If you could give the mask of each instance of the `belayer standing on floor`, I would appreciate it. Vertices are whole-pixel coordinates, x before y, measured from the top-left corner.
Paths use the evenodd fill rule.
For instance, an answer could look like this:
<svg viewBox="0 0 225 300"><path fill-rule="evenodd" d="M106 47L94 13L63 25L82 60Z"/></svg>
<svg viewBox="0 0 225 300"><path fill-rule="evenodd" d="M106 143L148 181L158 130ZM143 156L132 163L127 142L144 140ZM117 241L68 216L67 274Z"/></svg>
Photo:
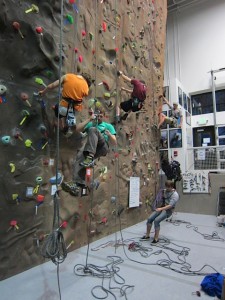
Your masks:
<svg viewBox="0 0 225 300"><path fill-rule="evenodd" d="M166 188L163 192L163 199L161 207L156 208L152 213L148 219L147 221L147 225L146 234L139 240L149 240L150 238L150 234L153 221L154 223L155 231L154 238L152 242L154 244L158 243L159 238L160 226L160 222L168 218L172 215L174 209L179 199L179 195L175 189L174 190L174 185L173 181L169 180L168 180L164 183Z"/></svg>
<svg viewBox="0 0 225 300"><path fill-rule="evenodd" d="M122 87L121 90L125 91L131 94L131 98L130 99L125 101L120 104L120 108L126 113L120 118L125 121L128 115L131 111L134 112L138 111L143 107L145 99L146 99L146 86L144 81L135 79L132 79L126 76L122 71L118 71L118 75L122 77L125 81L130 82L133 86L133 90Z"/></svg>
<svg viewBox="0 0 225 300"><path fill-rule="evenodd" d="M158 99L163 98L163 100L171 109L171 117L168 117L161 112L159 112L159 118L158 129L165 123L170 125L175 128L182 128L183 120L182 111L179 109L178 104L179 103L174 102L172 107L168 100L162 95L160 95ZM180 124L178 126L178 120L180 120Z"/></svg>
<svg viewBox="0 0 225 300"><path fill-rule="evenodd" d="M77 132L87 132L87 141L84 146L78 153L76 159L74 163L73 178L73 182L62 182L62 189L72 194L73 195L77 196L79 192L79 186L86 186L85 179L86 170L85 168L93 166L94 159L106 156L109 151L109 143L115 145L117 144L116 133L114 126L109 123L103 121L104 115L104 111L102 108L97 110L92 114L90 118L83 122L77 125Z"/></svg>
<svg viewBox="0 0 225 300"><path fill-rule="evenodd" d="M92 82L90 75L86 73L82 73L81 75L77 75L68 73L61 77L62 93L62 98L60 102L58 108L58 104L55 105L55 116L58 117L58 110L59 112L59 118L63 120L62 125L65 136L68 137L72 135L71 127L76 127L76 120L75 111L81 111L83 107L82 104L83 98L87 96L89 92L89 88ZM44 95L50 90L54 89L59 86L59 80L57 80L50 84L43 90L39 92L40 95ZM63 119L67 119L64 121Z"/></svg>

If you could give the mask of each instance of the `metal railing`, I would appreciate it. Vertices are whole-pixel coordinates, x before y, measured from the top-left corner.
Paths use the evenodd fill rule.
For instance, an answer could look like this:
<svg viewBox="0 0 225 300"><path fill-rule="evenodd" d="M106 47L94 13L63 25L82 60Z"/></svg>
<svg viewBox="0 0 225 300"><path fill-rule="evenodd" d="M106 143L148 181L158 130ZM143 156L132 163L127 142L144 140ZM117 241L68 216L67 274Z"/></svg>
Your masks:
<svg viewBox="0 0 225 300"><path fill-rule="evenodd" d="M220 171L224 171L225 173L225 146L208 146L206 147L195 147L189 148L185 151L187 151L185 158L186 158L185 167L186 171L195 170L201 170Z"/></svg>

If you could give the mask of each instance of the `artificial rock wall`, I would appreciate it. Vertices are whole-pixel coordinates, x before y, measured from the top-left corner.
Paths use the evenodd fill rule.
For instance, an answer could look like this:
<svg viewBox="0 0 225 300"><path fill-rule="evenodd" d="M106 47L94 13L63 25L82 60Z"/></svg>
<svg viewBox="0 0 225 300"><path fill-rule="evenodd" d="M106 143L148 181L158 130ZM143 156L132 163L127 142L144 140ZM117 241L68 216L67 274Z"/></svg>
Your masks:
<svg viewBox="0 0 225 300"><path fill-rule="evenodd" d="M100 186L84 197L74 197L62 190L59 191L60 217L64 238L69 251L86 244L89 236L92 241L119 230L119 223L123 228L144 220L150 211L150 205L157 189L158 173L158 154L159 132L155 127L157 120L158 95L162 94L166 13L166 0L127 1L107 0L64 0L62 51L60 53L60 14L61 0L36 1L2 0L0 4L0 86L1 137L0 150L0 189L1 193L0 204L0 272L1 280L41 263L45 261L40 252L44 237L52 231L54 204L53 198L54 188L50 179L55 176L57 168L67 182L72 178L72 164L78 150L85 141L77 133L67 140L60 131L59 138L59 155L57 156L56 120L52 108L58 99L57 91L53 91L41 99L34 95L46 85L58 78L60 57L62 53L63 72L88 72L92 75L93 83L89 96L85 101L85 107L78 117L78 123L88 117L88 104L93 98L97 99L106 110L106 121L113 123L117 131L118 146L110 149L108 156L100 159L94 169L94 177ZM124 121L118 122L116 107L123 100L128 99L128 94L120 90L121 86L129 86L117 77L117 70L122 70L127 76L145 80L148 90L144 108L138 113L133 113ZM140 207L128 209L129 181L131 176L140 177ZM122 211L119 222L118 211Z"/></svg>

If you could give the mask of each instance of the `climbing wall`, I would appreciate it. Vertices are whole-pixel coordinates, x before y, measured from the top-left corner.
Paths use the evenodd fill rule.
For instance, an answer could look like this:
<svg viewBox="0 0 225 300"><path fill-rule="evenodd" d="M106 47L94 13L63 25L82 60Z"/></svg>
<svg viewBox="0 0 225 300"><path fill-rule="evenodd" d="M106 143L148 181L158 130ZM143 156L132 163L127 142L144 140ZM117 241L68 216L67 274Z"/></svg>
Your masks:
<svg viewBox="0 0 225 300"><path fill-rule="evenodd" d="M107 0L64 0L62 48L60 53L60 14L61 0L40 1L2 0L0 4L0 37L1 41L0 56L0 108L1 114L0 143L0 189L1 193L0 204L0 260L1 280L39 264L45 261L41 254L41 248L46 237L52 230L54 207L53 195L55 191L55 181L56 169L65 181L72 180L73 160L85 139L78 133L67 139L59 132L59 146L57 140L57 123L52 108L58 100L57 89L41 99L37 93L54 80L58 79L60 59L62 54L62 74L87 72L92 75L93 83L90 93L85 102L85 107L78 117L79 123L88 117L88 108L94 99L103 106L106 112L106 121L114 124L117 132L118 147L110 147L110 152L107 156L97 161L88 183L90 187L93 179L97 183L87 196L74 197L59 188L60 224L68 251L87 244L88 240L93 241L119 230L119 224L124 228L146 219L151 210L151 205L158 187L158 155L159 133L156 128L157 122L158 96L162 93L166 13L166 0L127 1ZM128 94L121 90L122 86L132 88L116 75L119 69L130 77L145 80L148 90L144 107L137 113L130 114L126 121L119 120L117 107L121 101L128 99ZM139 207L128 208L130 177L140 177L140 192Z"/></svg>

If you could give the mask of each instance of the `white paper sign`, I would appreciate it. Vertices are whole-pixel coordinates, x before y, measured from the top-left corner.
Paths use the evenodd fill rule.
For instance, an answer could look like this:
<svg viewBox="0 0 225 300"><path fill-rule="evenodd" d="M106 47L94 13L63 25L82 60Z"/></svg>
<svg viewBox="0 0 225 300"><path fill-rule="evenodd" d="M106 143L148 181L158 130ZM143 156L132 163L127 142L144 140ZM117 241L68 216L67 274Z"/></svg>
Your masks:
<svg viewBox="0 0 225 300"><path fill-rule="evenodd" d="M130 182L129 199L129 208L135 207L139 207L140 197L140 177L130 177Z"/></svg>
<svg viewBox="0 0 225 300"><path fill-rule="evenodd" d="M194 171L187 172L183 174L182 173L183 179L183 193L209 193L209 185L208 172L203 170L199 171L193 170Z"/></svg>
<svg viewBox="0 0 225 300"><path fill-rule="evenodd" d="M205 149L201 149L203 150L198 150L197 153L197 160L205 160Z"/></svg>

